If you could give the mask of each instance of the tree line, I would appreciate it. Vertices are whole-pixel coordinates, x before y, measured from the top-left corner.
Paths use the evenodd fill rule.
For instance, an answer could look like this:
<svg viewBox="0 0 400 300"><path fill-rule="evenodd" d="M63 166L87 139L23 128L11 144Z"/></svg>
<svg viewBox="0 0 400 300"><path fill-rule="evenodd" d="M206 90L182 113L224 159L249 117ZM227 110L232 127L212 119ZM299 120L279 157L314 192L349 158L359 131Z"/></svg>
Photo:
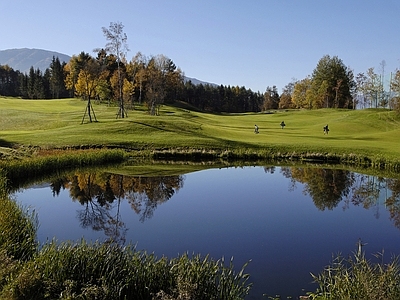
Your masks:
<svg viewBox="0 0 400 300"><path fill-rule="evenodd" d="M6 66L0 66L0 96L15 96L30 99L38 99L78 97L88 100L88 108L91 100L116 104L120 107L119 115L124 118L126 109L134 109L135 103L147 105L150 114L156 115L160 105L177 101L185 102L202 111L239 113L246 112L258 112L278 109L359 108L384 107L400 111L400 70L396 71L394 76L390 78L389 91L385 90L384 73L378 75L372 67L365 73L354 74L352 69L344 65L343 61L336 56L325 55L319 61L312 74L301 80L294 80L286 85L280 94L275 86L267 86L265 93L255 92L244 87L207 84L194 84L186 79L182 70L169 58L162 54L148 57L139 52L128 62L126 55L128 48L126 42L127 38L121 23L111 23L109 28L101 28L108 42L105 47L95 50L96 57L82 51L79 55L73 55L69 62L61 63L57 57L53 57L51 64L43 73L38 69L31 68L27 75ZM383 70L385 64L383 60L381 65Z"/></svg>
<svg viewBox="0 0 400 300"><path fill-rule="evenodd" d="M62 98L71 97L72 94L67 90L64 81L65 76L64 73L65 62L61 63L58 57L53 57L52 61L49 67L43 73L40 69L36 69L32 66L27 74L13 69L7 65L0 65L0 95L5 96L20 97L26 99L41 99Z"/></svg>

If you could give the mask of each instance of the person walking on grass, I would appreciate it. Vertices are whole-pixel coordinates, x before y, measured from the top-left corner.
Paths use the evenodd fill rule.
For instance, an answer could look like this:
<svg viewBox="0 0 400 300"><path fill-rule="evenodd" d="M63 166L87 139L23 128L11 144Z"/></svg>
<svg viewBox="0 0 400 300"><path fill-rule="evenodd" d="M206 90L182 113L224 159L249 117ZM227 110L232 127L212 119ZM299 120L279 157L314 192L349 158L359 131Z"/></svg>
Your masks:
<svg viewBox="0 0 400 300"><path fill-rule="evenodd" d="M255 125L254 131L257 135L259 133L259 129L257 125Z"/></svg>
<svg viewBox="0 0 400 300"><path fill-rule="evenodd" d="M324 135L327 134L328 134L329 130L328 123L327 125L323 127Z"/></svg>

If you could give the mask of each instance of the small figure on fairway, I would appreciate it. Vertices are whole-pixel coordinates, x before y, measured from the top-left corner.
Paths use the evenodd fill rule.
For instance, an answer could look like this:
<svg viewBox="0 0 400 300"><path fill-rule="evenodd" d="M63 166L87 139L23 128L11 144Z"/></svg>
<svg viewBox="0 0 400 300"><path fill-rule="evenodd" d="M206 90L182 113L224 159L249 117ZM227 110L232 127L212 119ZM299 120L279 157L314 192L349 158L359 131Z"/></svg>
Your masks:
<svg viewBox="0 0 400 300"><path fill-rule="evenodd" d="M324 135L329 133L328 123L327 125L323 127L324 133Z"/></svg>
<svg viewBox="0 0 400 300"><path fill-rule="evenodd" d="M283 129L286 125L283 120L280 124L281 128Z"/></svg>
<svg viewBox="0 0 400 300"><path fill-rule="evenodd" d="M257 135L259 133L259 129L257 125L255 125L254 133L255 132Z"/></svg>

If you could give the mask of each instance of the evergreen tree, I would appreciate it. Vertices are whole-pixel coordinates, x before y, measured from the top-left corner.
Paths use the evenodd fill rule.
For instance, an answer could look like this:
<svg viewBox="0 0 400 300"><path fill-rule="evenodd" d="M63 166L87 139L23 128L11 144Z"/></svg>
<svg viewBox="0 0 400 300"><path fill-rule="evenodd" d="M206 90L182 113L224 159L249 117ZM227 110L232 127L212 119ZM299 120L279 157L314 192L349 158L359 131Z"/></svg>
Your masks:
<svg viewBox="0 0 400 300"><path fill-rule="evenodd" d="M338 107L342 108L348 106L348 103L352 103L352 94L351 92L355 85L351 70L344 65L341 59L336 56L331 57L326 55L320 59L312 74L312 83L311 90L312 88L311 97L317 94L318 98L323 93L327 93L322 107ZM321 91L320 86L326 86L326 91ZM311 98L309 103L313 103L313 99Z"/></svg>
<svg viewBox="0 0 400 300"><path fill-rule="evenodd" d="M33 67L34 66L31 66L29 71L27 88L27 95L29 99L34 99L35 95L35 71Z"/></svg>
<svg viewBox="0 0 400 300"><path fill-rule="evenodd" d="M18 96L19 94L19 86L18 81L19 75L19 71L15 71L10 67L7 65L1 66L0 64L0 95L9 96Z"/></svg>
<svg viewBox="0 0 400 300"><path fill-rule="evenodd" d="M41 69L36 69L36 71L34 73L34 82L33 86L34 92L34 99L45 99L45 92L44 79L41 71L39 70Z"/></svg>
<svg viewBox="0 0 400 300"><path fill-rule="evenodd" d="M60 98L63 94L64 96L65 88L65 82L64 84L65 79L63 67L58 57L53 56L52 61L50 65L50 79L49 77L50 85L51 97L54 98Z"/></svg>
<svg viewBox="0 0 400 300"><path fill-rule="evenodd" d="M19 75L19 95L23 98L28 98L28 75L21 73Z"/></svg>

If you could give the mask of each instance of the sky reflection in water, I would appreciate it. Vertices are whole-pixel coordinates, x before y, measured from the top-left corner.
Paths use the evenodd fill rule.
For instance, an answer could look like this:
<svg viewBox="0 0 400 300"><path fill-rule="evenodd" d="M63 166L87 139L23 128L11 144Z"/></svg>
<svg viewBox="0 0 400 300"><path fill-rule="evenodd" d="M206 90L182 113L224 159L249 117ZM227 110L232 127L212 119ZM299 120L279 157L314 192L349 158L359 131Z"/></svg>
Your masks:
<svg viewBox="0 0 400 300"><path fill-rule="evenodd" d="M250 279L254 284L250 299L260 299L263 293L270 295L296 296L315 289L309 272L318 273L332 260L332 256L340 252L346 256L353 252L359 239L367 243L365 250L367 254L381 252L383 248L387 259L393 254L400 254L400 229L395 227L384 201L393 194L387 189L381 189L374 199L363 196L372 194L378 183L375 178L345 171L316 169L280 168L247 167L243 168L213 169L187 174L179 177L180 186L168 189L168 197L162 201L154 201L161 191L143 193L126 191L120 201L106 202L102 207L96 199L82 204L70 198L70 189L61 189L58 195L54 195L49 186L39 186L15 193L16 198L25 205L33 206L38 212L40 225L38 237L42 243L55 237L59 240L78 240L83 237L89 240L104 240L113 235L118 220L119 238L126 243L137 244L137 249L153 252L158 256L174 257L185 252L207 254L216 259L224 257L228 260L233 256L235 266L240 267L249 260L253 260L245 270L252 275ZM166 177L153 185L161 190L166 187L171 180ZM94 215L105 219L93 226ZM144 178L139 182L152 186ZM319 180L326 175L325 183ZM177 177L171 181L176 184Z"/></svg>

